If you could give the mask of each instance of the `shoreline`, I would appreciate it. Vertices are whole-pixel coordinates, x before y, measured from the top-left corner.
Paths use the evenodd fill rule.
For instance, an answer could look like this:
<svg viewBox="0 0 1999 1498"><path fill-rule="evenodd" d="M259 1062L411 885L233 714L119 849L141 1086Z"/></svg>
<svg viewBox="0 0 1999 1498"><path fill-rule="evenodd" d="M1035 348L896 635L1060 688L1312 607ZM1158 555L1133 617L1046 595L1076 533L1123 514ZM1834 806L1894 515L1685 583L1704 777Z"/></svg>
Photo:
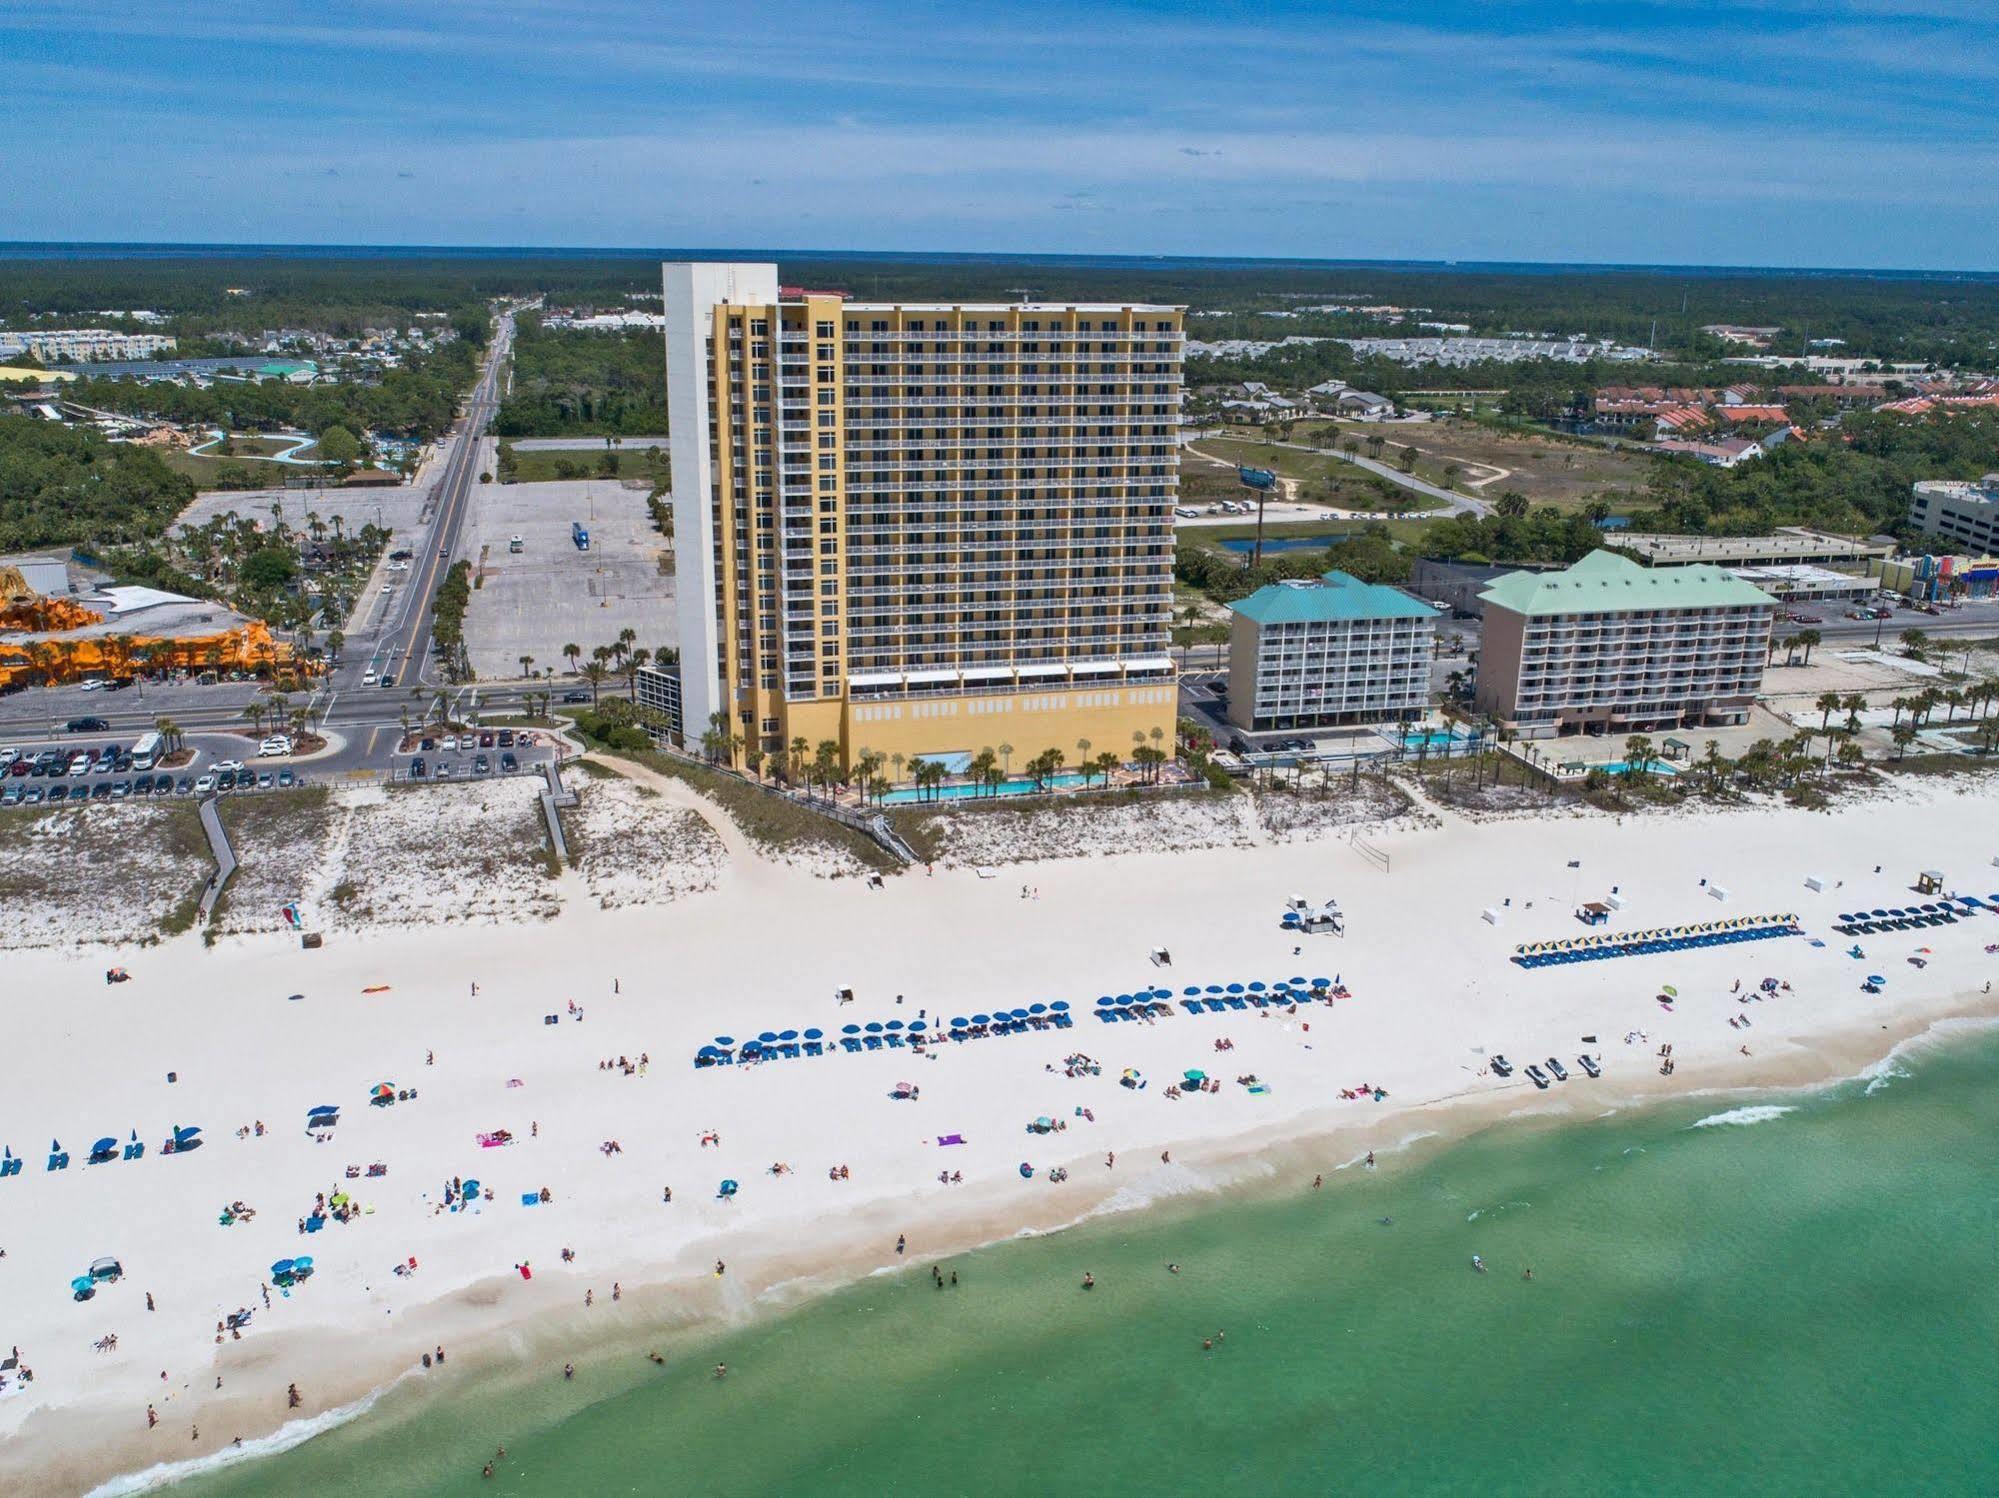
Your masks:
<svg viewBox="0 0 1999 1498"><path fill-rule="evenodd" d="M287 1429L286 1382L300 1383L310 1421L379 1397L425 1399L417 1352L445 1345L456 1379L595 1356L627 1335L690 1344L887 1270L1173 1201L1208 1202L1338 1173L1371 1149L1414 1160L1502 1122L1539 1128L1694 1097L1749 1098L1846 1082L1952 1020L1998 1018L1983 920L1868 940L1869 963L1809 937L1840 909L1903 901L1902 870L1869 879L1878 849L1998 885L1986 839L1993 793L1942 785L1925 797L1809 820L1787 812L1553 823L1442 818L1392 832L1392 876L1337 841L1119 854L1022 869L1034 893L945 869L876 890L731 852L713 887L663 907L569 910L549 924L394 928L304 954L278 936L187 937L128 956L134 982L107 988L97 950L19 954L18 1054L39 1058L0 1092L0 1139L34 1150L53 1134L81 1155L93 1134L140 1130L147 1158L5 1180L19 1213L0 1270L33 1384L0 1400L0 1481L77 1492ZM696 1071L695 1046L723 1032L991 1008L1060 997L1075 1004L1076 1029L907 1051ZM1515 943L1568 934L1581 890L1624 889L1630 928L1713 919L1708 874L1726 876L1733 913L1798 910L1808 937L1528 972L1509 962ZM1336 1004L1102 1026L1082 1018L1098 991L1316 972L1343 973L1355 995ZM261 1267L304 1246L319 1259L315 1279L218 1349L209 1331L228 1308L255 1304ZM1574 1055L1580 1034L1606 1073L1549 1090L1482 1074L1489 1053ZM1338 893L1351 934L1297 950L1274 916L1292 892ZM303 1245L287 1225L316 1189L354 1191L367 1213ZM75 1306L59 1287L102 1252L124 1256L129 1282ZM472 1212L443 1213L436 1184L477 1172L496 1192ZM156 1156L167 1123L205 1124L208 1147L181 1160ZM328 1101L350 1109L329 1147L298 1130L304 1109ZM1220 1072L1221 1092L1171 1099L1163 1082L1196 1065ZM421 1101L372 1110L362 1100L380 1080L421 1085ZM260 1208L259 1220L218 1228L214 1213L235 1198ZM1101 1076L1067 1077L1057 1063L1076 1050L1101 1060ZM1757 974L1782 974L1794 987L1748 1008ZM1852 893L1801 891L1806 873L1846 875ZM650 1053L650 1075L603 1069L603 1058ZM388 1161L388 1177L341 1180L341 1166ZM1884 998L1857 992L1861 972L1895 974ZM504 1126L515 1145L487 1153L472 1136ZM1063 1120L1066 1134L1022 1134L1037 1113ZM1678 1073L1658 1075L1657 1041L1673 1043ZM93 1354L89 1339L114 1330L129 1347ZM1153 1079L1147 1092L1117 1086L1124 1066ZM554 1202L529 1211L516 1200L544 1184ZM1174 956L1163 972L1143 959L1164 938ZM887 1097L906 1078L920 1079L920 1102ZM1341 1100L1365 1079L1387 1102ZM708 1197L722 1176L742 1180L739 1197ZM270 1137L230 1138L253 1119L270 1122ZM962 1167L966 1185L936 1184L945 1164ZM1226 1084L1253 1071L1260 1093Z"/></svg>
<svg viewBox="0 0 1999 1498"><path fill-rule="evenodd" d="M1200 1143L1166 1146L1198 1151L1182 1170L1225 1172L1132 1200L1127 1185L1100 1190L1079 1210L1047 1214L1049 1221L1002 1225L988 1214L963 1213L944 1224L944 1243L900 1262L849 1245L831 1257L772 1254L747 1259L746 1267L763 1285L736 1306L670 1314L664 1302L713 1287L712 1273L688 1269L639 1282L618 1322L591 1328L587 1350L566 1349L582 1367L665 1345L678 1360L708 1341L756 1322L784 1316L877 1275L904 1272L1033 1236L1059 1235L1113 1217L1173 1206L1219 1211L1233 1195L1261 1202L1298 1189L1309 1151L1351 1138L1359 1152L1335 1163L1312 1161L1333 1189L1372 1152L1405 1169L1490 1131L1556 1130L1705 1099L1751 1107L1782 1097L1830 1090L1881 1075L1909 1048L1950 1045L1999 1026L1999 996L1968 994L1899 1025L1878 1027L1890 1035L1885 1047L1869 1032L1855 1032L1836 1061L1829 1047L1784 1069L1793 1072L1720 1088L1660 1086L1622 1096L1585 1115L1564 1106L1517 1108L1513 1094L1459 1093L1409 1104L1371 1125L1278 1127L1266 1136ZM560 1353L551 1345L584 1331L575 1308L550 1305L473 1332L458 1347L449 1378L421 1369L407 1353L340 1384L333 1407L244 1436L242 1450L225 1448L185 1460L126 1469L100 1461L79 1491L91 1498L121 1498L282 1453L352 1421L370 1417L385 1400L431 1401L473 1382L499 1394L546 1377ZM420 1310L442 1317L508 1283L500 1277L446 1294ZM95 1451L143 1449L101 1428L73 1436ZM1383 1143L1372 1140L1395 1122L1440 1124ZM66 1467L43 1465L32 1474L37 1483L64 1482ZM634 1264L622 1273L658 1275L661 1265ZM530 1371L525 1360L529 1348L550 1360ZM386 1418L409 1418L415 1408L399 1408ZM427 1346L435 1328L413 1343Z"/></svg>

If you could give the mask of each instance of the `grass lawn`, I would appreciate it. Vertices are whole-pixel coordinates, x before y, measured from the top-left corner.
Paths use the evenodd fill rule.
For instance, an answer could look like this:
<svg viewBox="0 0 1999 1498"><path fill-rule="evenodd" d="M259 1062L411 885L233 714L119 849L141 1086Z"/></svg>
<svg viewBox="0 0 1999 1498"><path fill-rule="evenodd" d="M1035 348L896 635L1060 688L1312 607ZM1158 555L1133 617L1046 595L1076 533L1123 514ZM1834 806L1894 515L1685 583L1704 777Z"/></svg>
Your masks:
<svg viewBox="0 0 1999 1498"><path fill-rule="evenodd" d="M179 449L167 449L160 456L168 466L191 477L199 489L210 490L222 487L218 479L225 464L245 470L254 477L258 488L281 488L288 476L307 473L314 470L297 464L265 462L245 453L246 442L238 440L238 456L226 457L209 454L193 454Z"/></svg>
<svg viewBox="0 0 1999 1498"><path fill-rule="evenodd" d="M1610 450L1599 445L1524 432L1501 431L1480 423L1448 416L1423 425L1388 425L1327 422L1299 423L1298 439L1327 444L1353 437L1363 442L1362 453L1371 456L1365 444L1371 434L1387 439L1381 458L1393 462L1400 447L1413 447L1419 452L1415 475L1443 486L1449 468L1457 466L1456 490L1488 500L1509 489L1519 490L1533 502L1571 510L1599 497L1616 506L1627 496L1642 494L1654 460L1643 454Z"/></svg>
<svg viewBox="0 0 1999 1498"><path fill-rule="evenodd" d="M1234 463L1272 469L1287 479L1296 480L1292 495L1300 502L1326 504L1354 510L1418 510L1435 507L1439 502L1364 471L1338 457L1298 450L1248 438L1218 437L1202 439L1184 454L1181 476L1181 503L1191 505L1212 503L1222 499L1242 499L1246 493L1235 479ZM1203 455L1224 461L1204 464Z"/></svg>
<svg viewBox="0 0 1999 1498"><path fill-rule="evenodd" d="M607 451L601 447L594 451L583 449L567 451L516 451L513 477L507 482L539 482L607 476L601 466ZM608 453L616 461L618 478L650 481L656 473L663 477L667 471L667 460L663 449L618 449Z"/></svg>

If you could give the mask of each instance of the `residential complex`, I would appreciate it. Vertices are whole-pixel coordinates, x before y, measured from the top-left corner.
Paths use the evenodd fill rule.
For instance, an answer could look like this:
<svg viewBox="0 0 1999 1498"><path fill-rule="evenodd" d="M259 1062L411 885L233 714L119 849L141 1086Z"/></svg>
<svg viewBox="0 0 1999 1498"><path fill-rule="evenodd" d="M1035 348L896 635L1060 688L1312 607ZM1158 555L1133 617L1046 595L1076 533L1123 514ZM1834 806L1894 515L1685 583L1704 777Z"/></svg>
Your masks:
<svg viewBox="0 0 1999 1498"><path fill-rule="evenodd" d="M1648 569L1613 553L1598 550L1561 572L1516 572L1498 579L1481 595L1483 622L1475 701L1478 709L1530 738L1577 732L1617 734L1743 722L1762 684L1776 604L1757 588L1709 564Z"/></svg>
<svg viewBox="0 0 1999 1498"><path fill-rule="evenodd" d="M0 336L4 341L15 344L45 363L77 363L150 358L176 347L175 337L155 334L137 334L105 329L64 329L60 330L24 330Z"/></svg>
<svg viewBox="0 0 1999 1498"><path fill-rule="evenodd" d="M1999 473L1992 473L1975 482L1936 480L1914 483L1909 517L1912 528L1986 553L1999 548Z"/></svg>
<svg viewBox="0 0 1999 1498"><path fill-rule="evenodd" d="M837 292L780 288L775 265L700 262L664 267L669 423L679 570L682 712L691 738L723 714L731 734L766 754L833 740L848 764L865 752L959 763L982 748L1010 745L1015 764L1048 750L1129 753L1136 739L1172 750L1177 688L1170 650L1172 519L1177 473L1182 308L1112 304L857 304Z"/></svg>
<svg viewBox="0 0 1999 1498"><path fill-rule="evenodd" d="M1428 703L1437 610L1390 586L1364 583L1344 572L1332 571L1317 580L1291 580L1269 585L1232 606L1229 679L1229 719L1248 731L1284 730L1392 720L1406 714L1421 715Z"/></svg>

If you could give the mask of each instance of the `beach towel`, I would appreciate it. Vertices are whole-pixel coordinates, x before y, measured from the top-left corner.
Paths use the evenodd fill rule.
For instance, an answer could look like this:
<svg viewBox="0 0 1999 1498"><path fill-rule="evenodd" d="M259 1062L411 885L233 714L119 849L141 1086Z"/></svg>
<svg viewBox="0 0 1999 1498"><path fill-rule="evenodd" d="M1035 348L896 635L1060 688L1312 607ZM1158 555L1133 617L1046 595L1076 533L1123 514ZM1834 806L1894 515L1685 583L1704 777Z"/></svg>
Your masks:
<svg viewBox="0 0 1999 1498"><path fill-rule="evenodd" d="M521 1193L521 1205L526 1206L538 1205L539 1200L539 1194L535 1192ZM526 1277L525 1271L523 1277Z"/></svg>
<svg viewBox="0 0 1999 1498"><path fill-rule="evenodd" d="M937 1143L941 1146L962 1145L966 1142L961 1134L954 1133L943 1136L938 1136Z"/></svg>
<svg viewBox="0 0 1999 1498"><path fill-rule="evenodd" d="M371 994L390 991L391 985L383 984L364 987L362 992L366 994Z"/></svg>

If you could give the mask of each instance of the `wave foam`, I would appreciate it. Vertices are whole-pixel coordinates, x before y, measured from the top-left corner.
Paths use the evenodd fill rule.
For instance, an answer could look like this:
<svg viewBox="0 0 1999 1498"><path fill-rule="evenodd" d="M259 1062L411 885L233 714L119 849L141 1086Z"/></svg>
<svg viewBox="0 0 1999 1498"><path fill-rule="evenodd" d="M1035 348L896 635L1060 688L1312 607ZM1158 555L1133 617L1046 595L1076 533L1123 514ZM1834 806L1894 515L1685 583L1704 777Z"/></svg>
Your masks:
<svg viewBox="0 0 1999 1498"><path fill-rule="evenodd" d="M1723 1126L1746 1126L1774 1120L1797 1111L1795 1107L1784 1105L1754 1105L1729 1110L1702 1118L1689 1127L1697 1128Z"/></svg>
<svg viewBox="0 0 1999 1498"><path fill-rule="evenodd" d="M393 1383L370 1392L352 1403L284 1424L269 1435L243 1441L207 1455L176 1462L158 1463L143 1470L111 1478L90 1491L86 1498L125 1498L247 1462L285 1452L367 1413Z"/></svg>

